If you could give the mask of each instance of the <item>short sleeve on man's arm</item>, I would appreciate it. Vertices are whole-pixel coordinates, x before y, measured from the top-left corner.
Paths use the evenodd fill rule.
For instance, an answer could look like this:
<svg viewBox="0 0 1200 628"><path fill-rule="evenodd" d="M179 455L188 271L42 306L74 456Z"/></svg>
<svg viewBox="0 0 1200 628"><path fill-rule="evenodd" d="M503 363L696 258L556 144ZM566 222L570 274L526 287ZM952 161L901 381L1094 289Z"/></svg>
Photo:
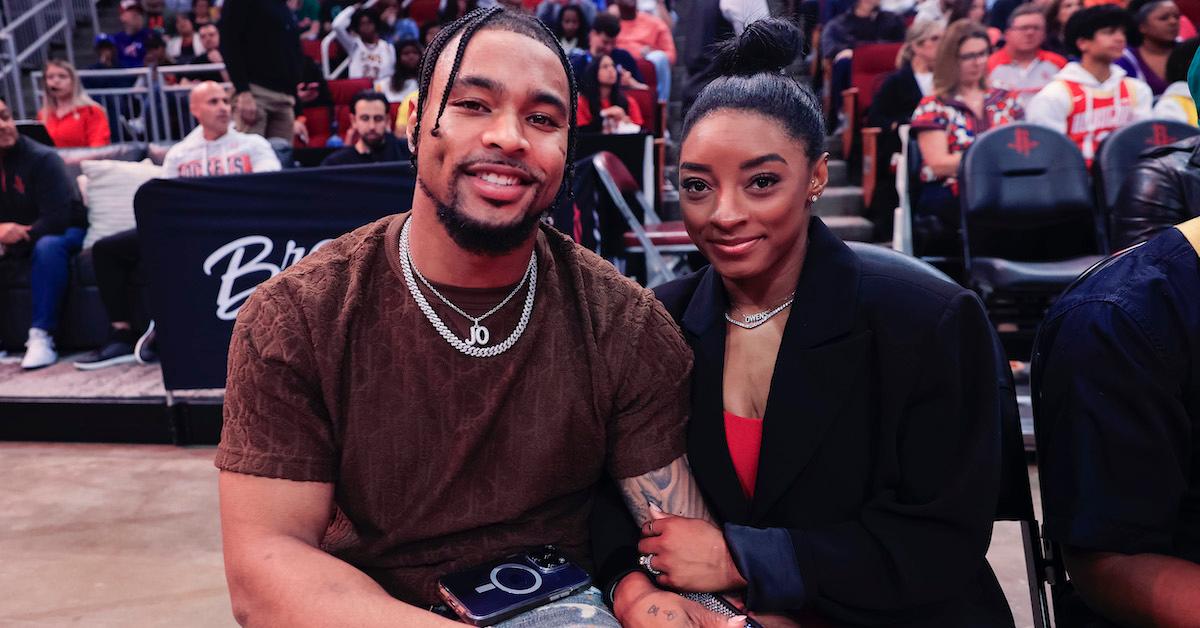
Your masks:
<svg viewBox="0 0 1200 628"><path fill-rule="evenodd" d="M615 479L633 477L666 466L684 454L690 374L692 363L691 351L669 315L648 290L637 301L630 317L633 335L626 337L616 333L608 342L623 345L623 361L614 369L619 375L608 433L608 470Z"/></svg>
<svg viewBox="0 0 1200 628"><path fill-rule="evenodd" d="M1176 525L1180 501L1186 490L1191 440L1188 414L1181 400L1178 364L1163 349L1181 338L1150 338L1142 325L1114 303L1095 301L1079 305L1062 317L1045 363L1041 395L1039 447L1047 537L1076 548L1127 553L1168 552Z"/></svg>
<svg viewBox="0 0 1200 628"><path fill-rule="evenodd" d="M239 314L230 345L223 431L215 463L222 470L252 475L301 481L333 482L336 456L332 427L323 402L310 334L295 306L285 302L287 298L271 294L260 288L247 302Z"/></svg>

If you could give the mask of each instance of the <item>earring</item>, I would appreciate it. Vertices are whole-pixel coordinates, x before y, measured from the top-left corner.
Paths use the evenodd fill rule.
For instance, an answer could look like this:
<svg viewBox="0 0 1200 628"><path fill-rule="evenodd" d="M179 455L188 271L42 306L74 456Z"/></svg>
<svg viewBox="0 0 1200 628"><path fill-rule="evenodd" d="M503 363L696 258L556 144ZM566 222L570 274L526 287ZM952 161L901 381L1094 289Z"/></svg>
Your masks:
<svg viewBox="0 0 1200 628"><path fill-rule="evenodd" d="M810 197L811 202L815 203L818 200L819 196L815 194Z"/></svg>

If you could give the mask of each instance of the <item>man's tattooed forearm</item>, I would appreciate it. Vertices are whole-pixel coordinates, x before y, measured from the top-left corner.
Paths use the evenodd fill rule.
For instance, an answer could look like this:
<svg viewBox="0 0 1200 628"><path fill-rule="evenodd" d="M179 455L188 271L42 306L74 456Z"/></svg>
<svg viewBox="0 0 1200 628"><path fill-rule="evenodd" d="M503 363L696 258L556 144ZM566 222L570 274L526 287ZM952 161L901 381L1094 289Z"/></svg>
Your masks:
<svg viewBox="0 0 1200 628"><path fill-rule="evenodd" d="M712 521L697 484L691 473L686 457L681 457L666 466L636 477L624 479L619 482L623 498L637 522L642 525L651 520L649 505L652 503L668 514L702 519Z"/></svg>

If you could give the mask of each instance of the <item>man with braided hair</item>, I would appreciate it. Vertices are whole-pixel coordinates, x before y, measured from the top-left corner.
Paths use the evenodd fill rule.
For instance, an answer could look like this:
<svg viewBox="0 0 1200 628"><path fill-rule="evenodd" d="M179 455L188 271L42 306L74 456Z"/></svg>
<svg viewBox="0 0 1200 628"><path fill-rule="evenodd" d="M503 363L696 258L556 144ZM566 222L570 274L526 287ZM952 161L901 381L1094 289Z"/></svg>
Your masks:
<svg viewBox="0 0 1200 628"><path fill-rule="evenodd" d="M569 66L553 34L532 17L491 8L476 11L447 26L427 50L419 78L419 106L407 123L418 181L410 212L377 221L338 239L258 288L239 315L231 344L223 437L218 453L224 550L234 615L244 625L450 626L449 621L425 610L438 603L437 577L551 542L576 562L591 569L587 523L594 488L605 474L617 478L640 522L650 521L649 508L697 517L707 516L683 455L685 399L691 357L671 319L651 294L538 220L569 190L577 98ZM504 626L616 626L595 587L506 621ZM675 595L663 598L663 613L700 625L723 625L726 621Z"/></svg>

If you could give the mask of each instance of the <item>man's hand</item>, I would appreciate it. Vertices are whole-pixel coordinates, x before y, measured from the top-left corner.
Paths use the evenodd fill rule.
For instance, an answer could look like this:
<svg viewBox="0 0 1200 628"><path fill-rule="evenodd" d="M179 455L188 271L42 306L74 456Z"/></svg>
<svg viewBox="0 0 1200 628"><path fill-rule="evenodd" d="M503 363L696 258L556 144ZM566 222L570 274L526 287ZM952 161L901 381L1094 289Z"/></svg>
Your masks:
<svg viewBox="0 0 1200 628"><path fill-rule="evenodd" d="M214 49L207 53L207 59L209 63L218 64L224 62L223 57L218 49Z"/></svg>
<svg viewBox="0 0 1200 628"><path fill-rule="evenodd" d="M644 90L649 89L647 85L636 80L630 71L622 67L618 66L618 71L620 78L620 85L625 88L631 89Z"/></svg>
<svg viewBox="0 0 1200 628"><path fill-rule="evenodd" d="M651 521L642 526L643 539L639 542L638 552L653 555L651 566L663 574L656 577L658 583L676 589L688 591L725 591L744 588L748 585L734 564L721 530L712 523L702 520L668 515L655 508L650 509Z"/></svg>
<svg viewBox="0 0 1200 628"><path fill-rule="evenodd" d="M11 222L0 223L0 244L11 245L23 241L29 240L29 231L32 226Z"/></svg>
<svg viewBox="0 0 1200 628"><path fill-rule="evenodd" d="M247 91L237 94L235 99L234 106L238 113L238 117L244 122L252 123L257 120L258 114L257 105L251 92Z"/></svg>
<svg viewBox="0 0 1200 628"><path fill-rule="evenodd" d="M636 628L651 627L742 628L745 624L745 616L726 618L676 594L660 590L642 573L634 573L625 577L619 585L614 601L614 611L622 626Z"/></svg>
<svg viewBox="0 0 1200 628"><path fill-rule="evenodd" d="M294 137L302 144L307 145L309 141L309 134L305 120L301 118L297 118L294 122L293 127Z"/></svg>

